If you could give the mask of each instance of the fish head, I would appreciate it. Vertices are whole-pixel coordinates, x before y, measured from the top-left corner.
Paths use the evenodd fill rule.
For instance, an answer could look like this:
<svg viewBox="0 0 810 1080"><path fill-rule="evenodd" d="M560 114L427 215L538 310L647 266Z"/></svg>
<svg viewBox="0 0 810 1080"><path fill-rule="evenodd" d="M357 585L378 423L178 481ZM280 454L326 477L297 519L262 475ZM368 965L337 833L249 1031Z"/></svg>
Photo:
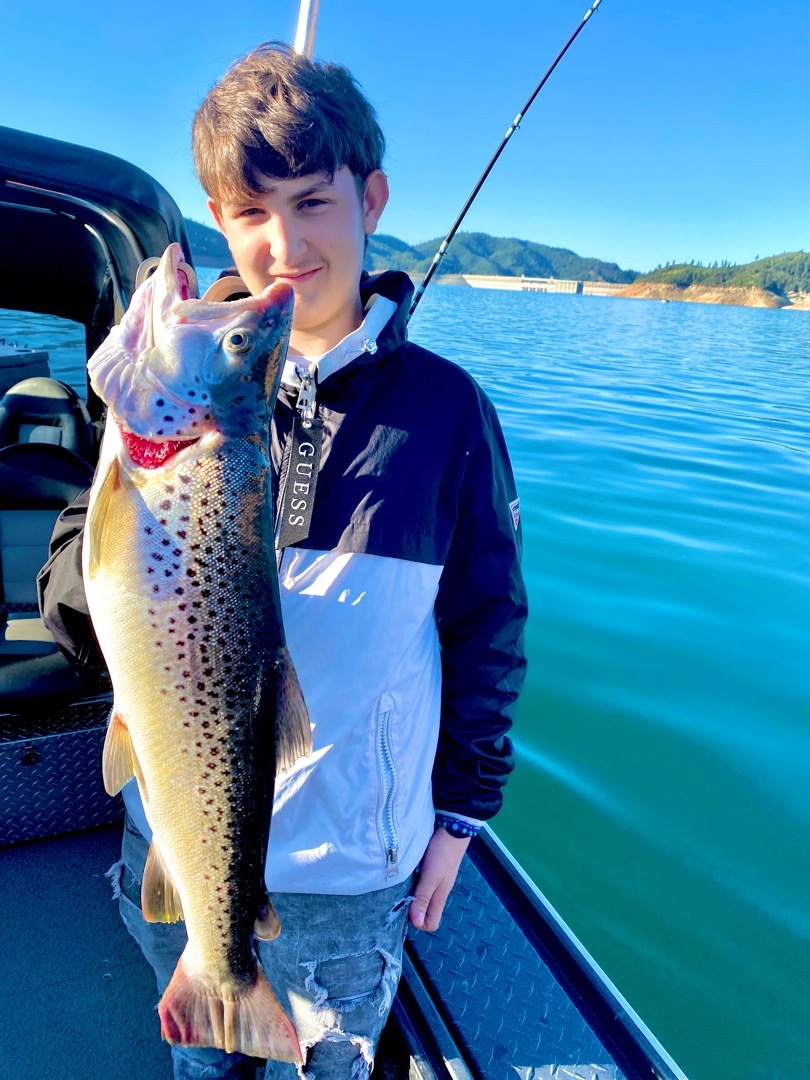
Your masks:
<svg viewBox="0 0 810 1080"><path fill-rule="evenodd" d="M213 303L195 299L175 302L171 310L172 318L146 358L145 379L154 392L136 400L123 419L126 425L137 434L150 438L174 438L195 437L214 429L229 437L247 436L268 426L286 353L291 324L294 293L291 287L283 283L270 286L259 297L250 297L231 302Z"/></svg>
<svg viewBox="0 0 810 1080"><path fill-rule="evenodd" d="M170 244L153 274L139 286L122 320L87 363L92 385L125 436L159 443L195 440L214 430L227 437L246 437L267 427L274 404L292 323L293 289L285 283L273 284L260 295L229 302L209 302L188 296L188 279L181 267L183 254L179 244Z"/></svg>

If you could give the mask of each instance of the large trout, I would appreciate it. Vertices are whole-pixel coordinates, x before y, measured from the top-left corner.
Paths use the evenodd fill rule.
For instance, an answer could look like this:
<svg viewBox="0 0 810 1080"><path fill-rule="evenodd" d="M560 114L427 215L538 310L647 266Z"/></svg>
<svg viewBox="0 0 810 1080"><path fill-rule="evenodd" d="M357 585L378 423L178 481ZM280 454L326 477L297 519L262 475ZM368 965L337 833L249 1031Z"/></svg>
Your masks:
<svg viewBox="0 0 810 1080"><path fill-rule="evenodd" d="M274 996L252 948L252 935L274 938L279 925L265 892L264 868L275 773L311 749L310 725L296 675L285 646L274 555L269 427L291 324L292 289L277 284L258 297L223 304L191 299L179 245L168 247L155 273L136 292L126 315L88 363L92 386L109 407L99 465L91 493L84 544L84 580L93 625L113 682L114 704L103 755L104 787L114 795L135 775L153 836L143 880L142 909L147 921L185 920L189 941L159 1005L162 1035L173 1044L205 1046L290 1061L301 1060L293 1025Z"/></svg>

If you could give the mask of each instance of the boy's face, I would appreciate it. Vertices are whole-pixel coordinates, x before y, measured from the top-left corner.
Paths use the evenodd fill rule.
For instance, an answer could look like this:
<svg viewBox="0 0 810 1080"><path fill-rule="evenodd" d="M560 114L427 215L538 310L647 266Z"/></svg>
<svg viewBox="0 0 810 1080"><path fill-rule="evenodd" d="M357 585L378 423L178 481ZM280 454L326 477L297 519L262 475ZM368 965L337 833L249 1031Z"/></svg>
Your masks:
<svg viewBox="0 0 810 1080"><path fill-rule="evenodd" d="M329 350L363 321L358 288L363 263L365 236L374 232L389 195L386 177L379 169L368 176L362 198L353 174L345 165L336 171L331 181L326 174L312 174L292 179L264 178L265 193L239 202L208 203L210 208L229 245L239 273L254 296L279 279L288 282L293 288L295 299L290 351L305 355L317 355Z"/></svg>

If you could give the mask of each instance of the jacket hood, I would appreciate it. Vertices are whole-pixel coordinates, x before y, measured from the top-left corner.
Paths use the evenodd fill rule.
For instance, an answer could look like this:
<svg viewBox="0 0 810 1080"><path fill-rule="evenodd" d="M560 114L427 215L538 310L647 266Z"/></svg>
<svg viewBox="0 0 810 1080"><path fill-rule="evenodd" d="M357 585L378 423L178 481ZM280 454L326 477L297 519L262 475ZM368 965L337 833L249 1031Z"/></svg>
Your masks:
<svg viewBox="0 0 810 1080"><path fill-rule="evenodd" d="M407 320L414 289L411 279L403 271L386 271L372 276L364 272L360 282L360 292L362 304L364 309L371 297L376 294L383 296L397 304L397 310L386 325L378 341L378 355L385 355L402 346L407 341Z"/></svg>
<svg viewBox="0 0 810 1080"><path fill-rule="evenodd" d="M360 295L363 309L374 295L379 295L395 303L397 308L377 338L377 349L372 353L364 352L332 374L318 381L318 400L333 406L337 401L353 394L359 385L375 375L386 358L407 344L407 322L414 286L407 274L400 271L386 271L372 276L364 272L360 282ZM292 406L298 391L292 391L283 382L279 392L279 399Z"/></svg>

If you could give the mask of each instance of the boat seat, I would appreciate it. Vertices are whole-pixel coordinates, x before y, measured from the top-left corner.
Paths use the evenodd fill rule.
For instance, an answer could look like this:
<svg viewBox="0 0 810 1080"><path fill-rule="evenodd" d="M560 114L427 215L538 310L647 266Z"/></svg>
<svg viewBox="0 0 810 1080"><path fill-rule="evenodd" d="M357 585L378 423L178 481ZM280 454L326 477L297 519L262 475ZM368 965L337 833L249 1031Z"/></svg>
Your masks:
<svg viewBox="0 0 810 1080"><path fill-rule="evenodd" d="M27 676L21 662L58 654L46 667L55 685L63 685L66 677L59 669L70 664L61 654L39 616L35 577L48 558L50 540L58 514L92 483L93 468L73 451L50 443L17 443L0 448L0 621L0 666L13 663L17 671L16 683L22 686ZM3 695L0 691L0 712L4 711ZM32 665L31 675L43 665Z"/></svg>
<svg viewBox="0 0 810 1080"><path fill-rule="evenodd" d="M54 379L40 376L25 379L12 386L0 400L0 448L19 443L51 444L65 448L86 461L93 461L93 428L86 405L72 388Z"/></svg>

